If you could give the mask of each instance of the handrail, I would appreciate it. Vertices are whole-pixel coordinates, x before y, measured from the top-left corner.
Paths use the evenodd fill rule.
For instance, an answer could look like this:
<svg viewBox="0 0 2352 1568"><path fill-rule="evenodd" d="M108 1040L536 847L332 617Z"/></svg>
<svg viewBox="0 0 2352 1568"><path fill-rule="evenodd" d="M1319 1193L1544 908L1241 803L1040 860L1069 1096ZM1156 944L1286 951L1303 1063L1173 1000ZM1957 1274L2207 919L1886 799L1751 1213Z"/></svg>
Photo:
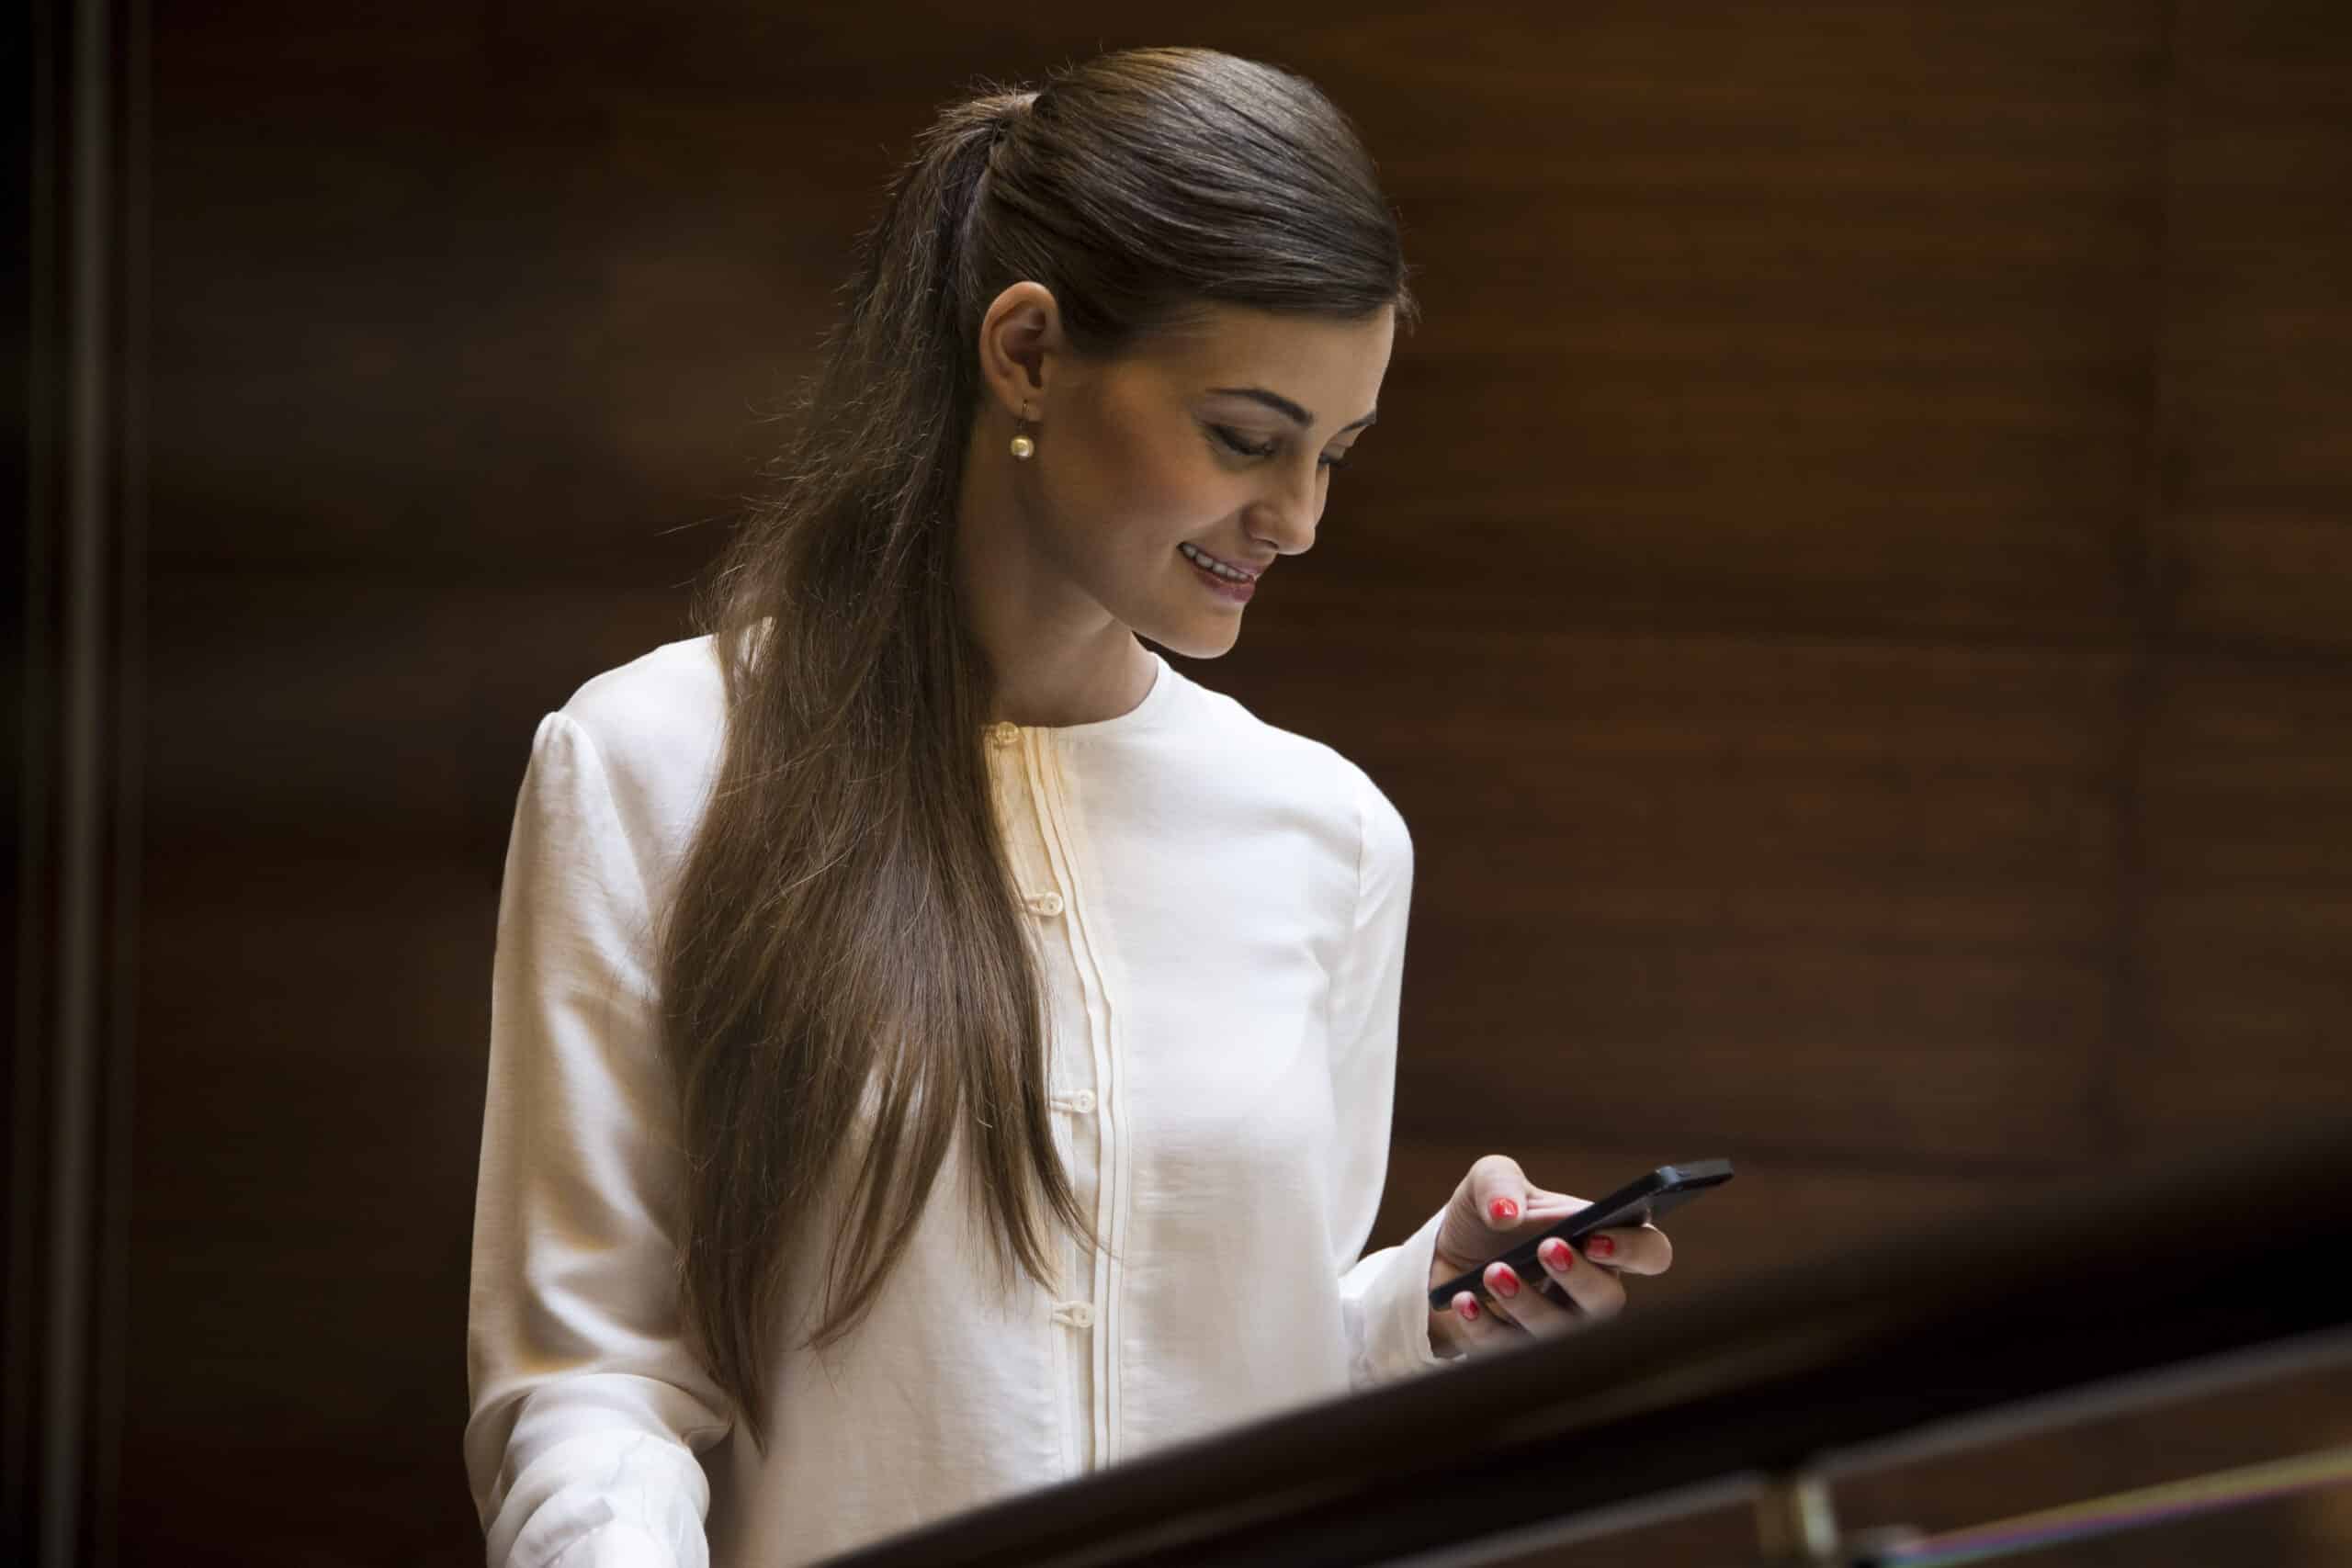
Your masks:
<svg viewBox="0 0 2352 1568"><path fill-rule="evenodd" d="M2248 1376L2264 1359L2352 1357L2352 1298L2339 1264L2352 1250L2352 1121L2334 1120L2172 1169L2138 1168L2083 1192L2060 1188L1993 1226L1976 1219L1650 1307L1565 1339L1541 1341L1207 1436L950 1518L830 1560L834 1568L1132 1568L1195 1562L1288 1568L1483 1560L1471 1543L1554 1533L1574 1518L1686 1507L1781 1476L1939 1443L1938 1434L2052 1421L2067 1409L2144 1397L2169 1378Z"/></svg>
<svg viewBox="0 0 2352 1568"><path fill-rule="evenodd" d="M1870 1568L1930 1568L1972 1563L2180 1520L2203 1513L2293 1495L2323 1486L2352 1481L2352 1444L2142 1487L1929 1536L1916 1535L1856 1554Z"/></svg>

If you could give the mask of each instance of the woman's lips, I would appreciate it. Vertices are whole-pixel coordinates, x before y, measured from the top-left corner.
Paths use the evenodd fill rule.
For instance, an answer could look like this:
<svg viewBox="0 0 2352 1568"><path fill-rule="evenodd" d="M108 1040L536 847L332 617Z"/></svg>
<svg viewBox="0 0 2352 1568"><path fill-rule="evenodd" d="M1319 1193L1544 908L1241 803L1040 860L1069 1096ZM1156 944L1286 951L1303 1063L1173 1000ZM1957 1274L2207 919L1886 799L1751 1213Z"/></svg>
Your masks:
<svg viewBox="0 0 2352 1568"><path fill-rule="evenodd" d="M1176 553L1185 560L1188 567L1211 592L1226 601L1238 604L1246 603L1254 594L1256 584L1254 581L1238 581L1219 576L1181 549Z"/></svg>

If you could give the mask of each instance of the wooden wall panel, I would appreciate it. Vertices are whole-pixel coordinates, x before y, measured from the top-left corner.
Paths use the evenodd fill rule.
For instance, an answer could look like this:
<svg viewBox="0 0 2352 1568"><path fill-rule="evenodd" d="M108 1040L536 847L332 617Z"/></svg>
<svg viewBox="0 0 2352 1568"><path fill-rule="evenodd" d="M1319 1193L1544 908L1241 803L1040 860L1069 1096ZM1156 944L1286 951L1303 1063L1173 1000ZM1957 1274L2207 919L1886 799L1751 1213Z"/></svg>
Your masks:
<svg viewBox="0 0 2352 1568"><path fill-rule="evenodd" d="M2143 568L2144 613L2154 635L2145 667L2132 958L2145 1017L2118 1093L2134 1136L2158 1147L2352 1104L2352 89L2341 7L2302 0L2252 7L2191 3L2180 8L2169 191L2156 510Z"/></svg>
<svg viewBox="0 0 2352 1568"><path fill-rule="evenodd" d="M2110 1032L2119 659L1989 646L1523 632L1386 626L1348 632L1316 602L1251 645L1275 671L1258 706L1306 727L1316 712L1345 714L1323 731L1389 787L1417 835L1417 917L1408 960L1403 1065L1418 1127L1524 1137L1571 1113L1588 1085L1672 1081L1672 1093L1613 1096L1612 1125L1660 1138L1791 1145L1894 1160L2052 1162L2096 1140ZM1347 689L1379 694L1378 707L1348 709Z"/></svg>
<svg viewBox="0 0 2352 1568"><path fill-rule="evenodd" d="M480 1053L493 895L472 867L452 860L288 843L263 859L250 842L151 852L145 919L131 1247L133 1302L119 1525L123 1563L397 1565L481 1561L481 1538L451 1458L452 1411L462 1421L464 1290L470 1235L469 1150L479 1145L483 1085L447 1064Z"/></svg>
<svg viewBox="0 0 2352 1568"><path fill-rule="evenodd" d="M1962 368L1956 350L1908 334L1883 344L1884 364L1842 370L1821 364L1792 325L1781 342L1677 352L1666 332L1594 323L1589 334L1613 343L1558 342L1527 356L1474 355L1408 340L1383 391L1383 423L1332 490L1327 530L1295 576L1323 573L1325 545L1354 533L1419 570L1415 618L1718 631L1995 637L2073 645L2113 640L2123 611L2114 570L2119 543L2134 526L2141 501L2139 417L2126 406L2064 385L2120 375L2122 367L2057 364L2045 351ZM2051 390L2012 394L2007 405L1970 386L1998 381ZM1478 236L1456 231L1423 243L1476 253ZM1748 354L1777 362L1769 372L1739 363Z"/></svg>
<svg viewBox="0 0 2352 1568"><path fill-rule="evenodd" d="M2148 1025L2143 1052L2119 1072L2120 1096L2139 1136L2161 1145L2269 1122L2287 1111L2352 1104L2352 668L2315 669L2209 659L2185 662L2168 678L2151 728L2144 780L2145 889L2138 953Z"/></svg>
<svg viewBox="0 0 2352 1568"><path fill-rule="evenodd" d="M1539 601L1578 623L1927 630L2079 643L2121 627L2113 558L2138 520L2164 137L2162 8L2132 2L2064 7L1821 6L1792 14L1713 4L1672 10L1505 8L1516 25L1459 27L1450 13L1373 17L1342 46L1349 64L1391 91L1356 95L1424 271L1430 327L1400 347L1385 400L1399 407L1358 459L1381 487L1374 516L1352 517L1359 492L1335 491L1336 528L1373 527L1417 557L1464 618L1522 624Z"/></svg>
<svg viewBox="0 0 2352 1568"><path fill-rule="evenodd" d="M2352 651L2352 99L2341 39L2346 27L2342 7L2319 0L2246 6L2185 0L2179 8L2175 130L2168 168L2162 513L2156 563L2183 642L2297 650L2339 661Z"/></svg>

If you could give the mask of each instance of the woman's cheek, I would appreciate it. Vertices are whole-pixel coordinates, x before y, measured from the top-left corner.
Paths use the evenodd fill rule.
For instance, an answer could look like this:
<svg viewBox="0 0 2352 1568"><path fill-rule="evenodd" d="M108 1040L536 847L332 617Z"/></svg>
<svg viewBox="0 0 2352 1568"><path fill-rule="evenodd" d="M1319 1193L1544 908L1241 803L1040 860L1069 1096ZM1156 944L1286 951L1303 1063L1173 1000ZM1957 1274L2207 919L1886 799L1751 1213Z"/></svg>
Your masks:
<svg viewBox="0 0 2352 1568"><path fill-rule="evenodd" d="M1176 538L1193 537L1221 514L1220 495L1224 479L1204 454L1162 447L1139 461L1130 502L1137 522L1148 525L1154 533L1172 534Z"/></svg>

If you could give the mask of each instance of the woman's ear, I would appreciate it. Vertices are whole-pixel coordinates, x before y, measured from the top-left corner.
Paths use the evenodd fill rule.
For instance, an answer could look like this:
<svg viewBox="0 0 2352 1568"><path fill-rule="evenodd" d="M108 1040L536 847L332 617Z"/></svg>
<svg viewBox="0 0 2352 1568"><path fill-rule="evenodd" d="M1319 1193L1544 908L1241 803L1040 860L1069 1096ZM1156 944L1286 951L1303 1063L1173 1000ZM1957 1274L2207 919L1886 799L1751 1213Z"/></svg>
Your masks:
<svg viewBox="0 0 2352 1568"><path fill-rule="evenodd" d="M1056 364L1066 356L1057 301L1044 285L1025 280L1007 287L984 312L978 346L981 383L1008 417L1020 414L1025 404L1030 419L1041 419Z"/></svg>

